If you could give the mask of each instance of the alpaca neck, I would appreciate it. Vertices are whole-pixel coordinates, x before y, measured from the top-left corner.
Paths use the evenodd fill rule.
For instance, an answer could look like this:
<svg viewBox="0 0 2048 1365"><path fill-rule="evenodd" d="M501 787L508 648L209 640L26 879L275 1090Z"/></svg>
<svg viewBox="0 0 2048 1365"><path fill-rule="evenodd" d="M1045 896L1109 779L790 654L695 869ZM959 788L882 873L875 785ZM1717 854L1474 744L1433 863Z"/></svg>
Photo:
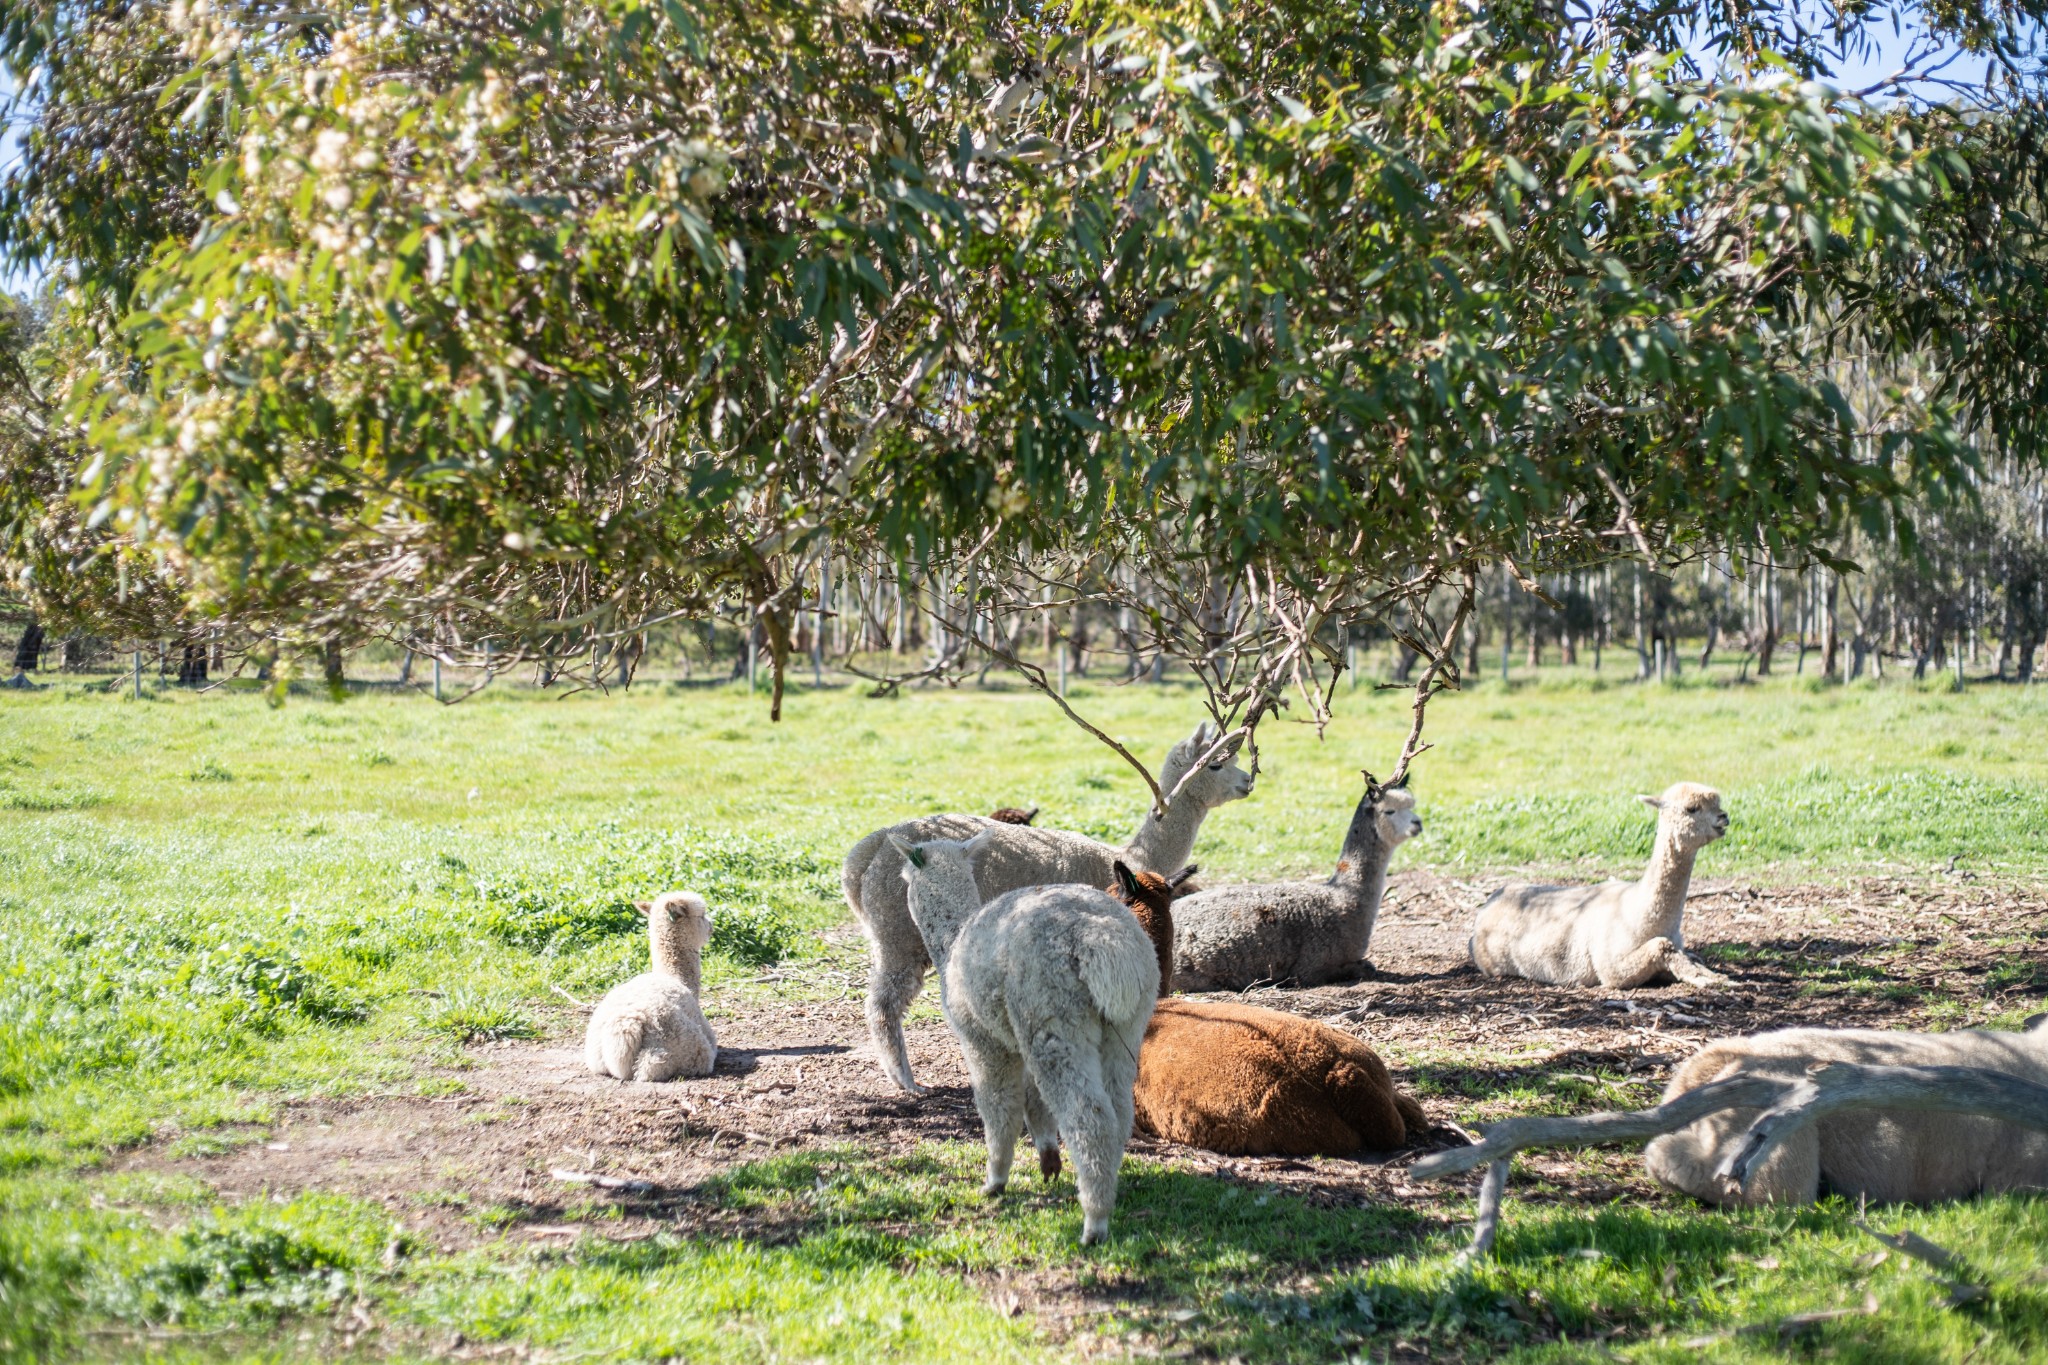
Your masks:
<svg viewBox="0 0 2048 1365"><path fill-rule="evenodd" d="M1158 908L1142 903L1128 906L1152 943L1158 964L1160 981L1158 994L1162 999L1173 992L1173 966L1174 923L1170 908Z"/></svg>
<svg viewBox="0 0 2048 1365"><path fill-rule="evenodd" d="M1163 818L1148 811L1123 850L1128 860L1139 869L1167 874L1187 863L1207 811L1189 795L1185 793L1173 800ZM1162 783L1162 790L1171 791L1172 783Z"/></svg>
<svg viewBox="0 0 2048 1365"><path fill-rule="evenodd" d="M1336 869L1328 885L1353 890L1361 907L1376 907L1385 889L1390 851L1380 838L1375 809L1371 800L1362 800L1356 809L1342 847Z"/></svg>
<svg viewBox="0 0 2048 1365"><path fill-rule="evenodd" d="M1675 943L1697 852L1660 830L1650 863L1637 885L1641 932L1645 938L1661 935L1672 938Z"/></svg>
<svg viewBox="0 0 2048 1365"><path fill-rule="evenodd" d="M929 889L921 891L913 889L908 899L911 916L942 983L952 948L966 921L979 907L979 902L972 904L951 902Z"/></svg>
<svg viewBox="0 0 2048 1365"><path fill-rule="evenodd" d="M686 944L682 924L672 919L663 911L650 916L650 952L653 972L678 978L694 992L699 992L701 985L701 969L700 950Z"/></svg>

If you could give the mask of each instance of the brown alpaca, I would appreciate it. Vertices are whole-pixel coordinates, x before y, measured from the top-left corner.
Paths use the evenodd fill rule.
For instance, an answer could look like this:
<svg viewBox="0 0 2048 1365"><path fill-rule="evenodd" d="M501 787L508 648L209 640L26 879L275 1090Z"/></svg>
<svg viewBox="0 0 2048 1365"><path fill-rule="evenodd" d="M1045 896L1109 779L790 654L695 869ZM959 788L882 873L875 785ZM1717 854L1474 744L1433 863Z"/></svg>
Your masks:
<svg viewBox="0 0 2048 1365"><path fill-rule="evenodd" d="M1035 806L1027 811L1012 807L999 808L991 812L988 818L998 822L1020 826L1031 826L1039 809Z"/></svg>
<svg viewBox="0 0 2048 1365"><path fill-rule="evenodd" d="M1169 1140L1229 1155L1335 1155L1400 1148L1428 1129L1428 1119L1417 1102L1397 1090L1383 1061L1364 1043L1336 1029L1283 1012L1223 1002L1166 999L1166 975L1142 1048L1133 1098L1138 1129ZM1170 962L1173 937L1171 890L1192 868L1170 880L1118 866L1115 894L1128 905L1152 939L1163 964Z"/></svg>

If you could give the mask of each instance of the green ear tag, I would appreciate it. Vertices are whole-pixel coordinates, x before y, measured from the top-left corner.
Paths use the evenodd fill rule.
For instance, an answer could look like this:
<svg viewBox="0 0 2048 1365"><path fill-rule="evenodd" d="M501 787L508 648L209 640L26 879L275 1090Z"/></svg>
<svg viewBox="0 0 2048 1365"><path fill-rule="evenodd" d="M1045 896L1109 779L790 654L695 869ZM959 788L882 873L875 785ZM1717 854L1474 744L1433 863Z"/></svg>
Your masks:
<svg viewBox="0 0 2048 1365"><path fill-rule="evenodd" d="M926 865L926 855L921 848L914 846L908 850L906 857L914 868L923 869Z"/></svg>

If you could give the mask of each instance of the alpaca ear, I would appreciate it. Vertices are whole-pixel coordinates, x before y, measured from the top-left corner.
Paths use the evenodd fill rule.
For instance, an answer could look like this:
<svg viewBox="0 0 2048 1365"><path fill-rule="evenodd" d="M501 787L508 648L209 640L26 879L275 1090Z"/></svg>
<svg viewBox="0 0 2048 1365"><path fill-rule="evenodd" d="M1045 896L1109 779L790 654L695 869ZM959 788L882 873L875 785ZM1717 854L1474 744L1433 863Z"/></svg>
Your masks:
<svg viewBox="0 0 2048 1365"><path fill-rule="evenodd" d="M912 843L893 831L888 831L886 835L887 842L902 856L908 858L913 847Z"/></svg>
<svg viewBox="0 0 2048 1365"><path fill-rule="evenodd" d="M1365 783L1367 799L1376 802L1383 790L1370 770L1361 770Z"/></svg>
<svg viewBox="0 0 2048 1365"><path fill-rule="evenodd" d="M972 861L987 851L992 846L996 829L992 826L984 829L962 844L965 855Z"/></svg>
<svg viewBox="0 0 2048 1365"><path fill-rule="evenodd" d="M650 901L637 900L632 903L638 911L643 914L650 914L653 909L653 903Z"/></svg>
<svg viewBox="0 0 2048 1365"><path fill-rule="evenodd" d="M1128 865L1121 860L1116 860L1113 865L1114 876L1120 893L1132 902L1139 898L1141 889L1135 875Z"/></svg>
<svg viewBox="0 0 2048 1365"><path fill-rule="evenodd" d="M1028 825L1034 820L1040 809L1036 804L1026 812L1025 820L1025 824Z"/></svg>
<svg viewBox="0 0 2048 1365"><path fill-rule="evenodd" d="M1197 865L1190 864L1182 868L1170 876L1167 880L1169 889L1176 889L1182 884L1197 873L1198 869Z"/></svg>
<svg viewBox="0 0 2048 1365"><path fill-rule="evenodd" d="M1663 810L1663 803L1662 797L1643 794L1638 794L1638 800L1655 809Z"/></svg>
<svg viewBox="0 0 2048 1365"><path fill-rule="evenodd" d="M2031 1032L2040 1031L2048 1032L2048 1011L2027 1018L2022 1025L2023 1031Z"/></svg>

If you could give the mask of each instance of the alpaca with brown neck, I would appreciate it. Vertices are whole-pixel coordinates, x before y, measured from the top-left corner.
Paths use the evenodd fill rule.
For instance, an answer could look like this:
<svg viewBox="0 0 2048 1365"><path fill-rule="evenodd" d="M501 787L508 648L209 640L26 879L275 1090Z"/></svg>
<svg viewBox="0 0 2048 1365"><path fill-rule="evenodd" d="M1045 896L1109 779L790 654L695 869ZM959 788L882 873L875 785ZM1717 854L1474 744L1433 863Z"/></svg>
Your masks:
<svg viewBox="0 0 2048 1365"><path fill-rule="evenodd" d="M1132 1101L1139 1130L1186 1145L1232 1155L1335 1155L1400 1148L1428 1129L1428 1121L1419 1104L1396 1088L1381 1058L1364 1042L1321 1023L1285 1013L1227 1002L1169 999L1164 985L1142 1045ZM1175 936L1171 881L1118 864L1115 894L1146 929L1162 962L1170 962Z"/></svg>
<svg viewBox="0 0 2048 1365"><path fill-rule="evenodd" d="M1307 986L1355 978L1362 971L1384 891L1393 849L1422 831L1411 792L1398 785L1380 786L1367 774L1365 791L1353 813L1334 873L1326 882L1300 881L1214 887L1176 901L1172 910L1176 926L1175 979L1188 991L1241 990L1259 982L1292 982Z"/></svg>
<svg viewBox="0 0 2048 1365"><path fill-rule="evenodd" d="M615 987L596 1006L587 1025L585 1059L589 1071L621 1080L654 1081L710 1075L716 1061L717 1041L701 1010L701 953L711 938L712 918L704 900L693 892L673 891L636 906L648 916L651 969Z"/></svg>
<svg viewBox="0 0 2048 1365"><path fill-rule="evenodd" d="M1692 985L1725 985L1727 980L1685 954L1682 919L1690 878L1699 851L1725 834L1730 824L1717 791L1697 784L1678 782L1657 797L1639 797L1660 814L1649 868L1636 882L1612 880L1588 887L1513 883L1498 890L1481 906L1468 948L1473 962L1486 975L1522 977L1546 984L1614 989L1640 986L1666 973Z"/></svg>
<svg viewBox="0 0 2048 1365"><path fill-rule="evenodd" d="M1145 870L1166 870L1184 865L1208 811L1249 794L1253 779L1220 744L1221 734L1205 722L1189 737L1171 747L1159 772L1163 790L1179 790L1163 815L1148 811L1122 849L1077 833L1001 821L979 815L947 814L908 820L866 836L848 854L841 873L844 893L869 939L871 963L866 1008L869 1029L882 1070L906 1092L924 1093L913 1077L900 1021L922 988L931 960L908 910L902 858L892 842L962 841L993 829L994 836L974 865L982 894L987 900L1021 887L1075 883L1094 888L1109 884L1116 859Z"/></svg>

